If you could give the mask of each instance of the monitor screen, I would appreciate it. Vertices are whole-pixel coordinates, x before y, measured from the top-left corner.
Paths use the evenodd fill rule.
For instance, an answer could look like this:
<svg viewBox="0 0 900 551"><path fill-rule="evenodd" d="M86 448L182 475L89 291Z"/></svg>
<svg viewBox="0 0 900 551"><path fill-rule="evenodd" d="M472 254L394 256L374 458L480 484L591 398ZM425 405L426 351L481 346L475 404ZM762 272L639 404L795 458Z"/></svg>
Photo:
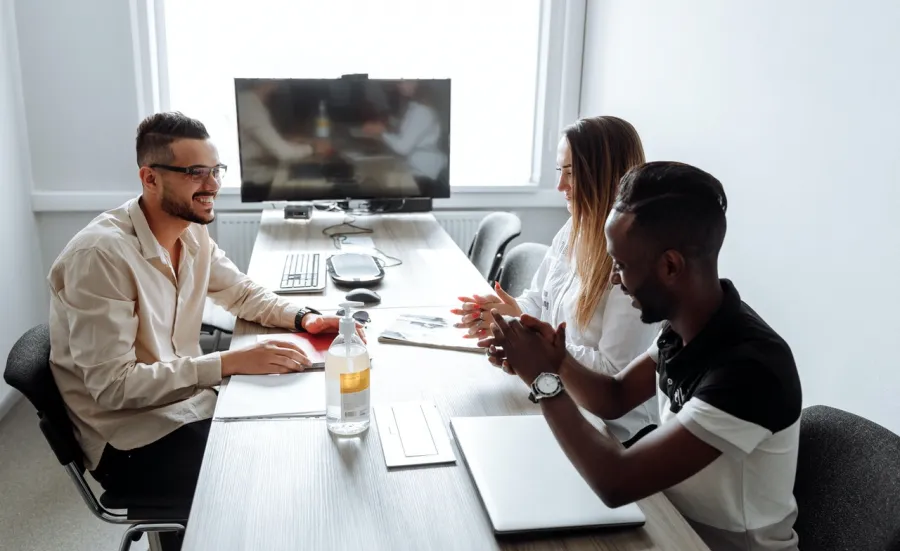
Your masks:
<svg viewBox="0 0 900 551"><path fill-rule="evenodd" d="M243 202L302 201L360 199L445 198L450 196L449 174L450 114L450 80L382 80L348 77L339 79L235 79L235 85L241 173L241 194Z"/></svg>

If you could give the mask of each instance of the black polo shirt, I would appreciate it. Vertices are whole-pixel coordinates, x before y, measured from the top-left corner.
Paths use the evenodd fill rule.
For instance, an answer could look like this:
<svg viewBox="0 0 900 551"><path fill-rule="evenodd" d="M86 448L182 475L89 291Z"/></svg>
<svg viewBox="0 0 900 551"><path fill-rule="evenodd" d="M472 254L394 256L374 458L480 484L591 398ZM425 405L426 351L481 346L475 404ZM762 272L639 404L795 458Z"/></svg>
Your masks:
<svg viewBox="0 0 900 551"><path fill-rule="evenodd" d="M789 346L759 315L743 302L732 283L724 278L721 282L724 293L722 305L702 331L686 346L667 322L649 353L657 363L658 392L661 422L679 422L695 436L722 452L721 456L703 470L664 493L691 523L713 550L792 550L797 548L797 537L792 528L798 510L792 492L796 468L802 398L798 372Z"/></svg>

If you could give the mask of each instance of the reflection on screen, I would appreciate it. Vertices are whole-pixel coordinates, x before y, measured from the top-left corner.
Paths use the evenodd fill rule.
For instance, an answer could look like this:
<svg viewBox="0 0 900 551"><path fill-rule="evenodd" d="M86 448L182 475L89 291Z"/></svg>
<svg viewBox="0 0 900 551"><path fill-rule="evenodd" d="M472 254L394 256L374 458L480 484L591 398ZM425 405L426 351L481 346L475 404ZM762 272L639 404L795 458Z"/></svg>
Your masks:
<svg viewBox="0 0 900 551"><path fill-rule="evenodd" d="M377 80L346 78L342 79L235 79L237 118L242 178L241 193L244 202L411 198L416 197L449 198L450 80Z"/></svg>

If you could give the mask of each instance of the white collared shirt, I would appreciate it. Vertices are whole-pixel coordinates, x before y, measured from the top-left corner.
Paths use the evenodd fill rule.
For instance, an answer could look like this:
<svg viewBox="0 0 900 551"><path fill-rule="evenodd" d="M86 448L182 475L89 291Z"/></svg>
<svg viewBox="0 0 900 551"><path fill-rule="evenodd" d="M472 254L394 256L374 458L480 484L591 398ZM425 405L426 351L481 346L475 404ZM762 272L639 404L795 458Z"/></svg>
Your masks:
<svg viewBox="0 0 900 551"><path fill-rule="evenodd" d="M50 367L73 422L89 469L96 468L107 442L122 451L148 445L185 424L212 417L217 397L211 387L221 382L221 360L219 352L203 355L198 340L206 295L237 316L271 327L293 328L297 307L254 283L233 264L210 238L206 226L193 224L181 235L182 250L177 277L168 254L154 238L137 198L94 219L72 239L52 265L48 278L51 294L49 325L51 340Z"/></svg>
<svg viewBox="0 0 900 551"><path fill-rule="evenodd" d="M617 285L604 294L589 324L581 329L575 321L581 281L568 257L568 243L572 222L571 217L555 237L530 286L517 300L522 311L556 327L565 320L568 352L581 364L595 371L614 376L640 355L646 351L659 331L659 324L644 324L640 319L640 311L632 306L632 302ZM619 419L602 421L621 442L627 440L647 425L660 423L655 397L642 404ZM582 407L582 413L595 424L599 419Z"/></svg>
<svg viewBox="0 0 900 551"><path fill-rule="evenodd" d="M414 174L436 179L447 164L447 155L438 146L441 134L440 121L434 109L416 101L411 101L406 109L396 133L386 131L382 136L383 141L395 152L406 157L408 163Z"/></svg>

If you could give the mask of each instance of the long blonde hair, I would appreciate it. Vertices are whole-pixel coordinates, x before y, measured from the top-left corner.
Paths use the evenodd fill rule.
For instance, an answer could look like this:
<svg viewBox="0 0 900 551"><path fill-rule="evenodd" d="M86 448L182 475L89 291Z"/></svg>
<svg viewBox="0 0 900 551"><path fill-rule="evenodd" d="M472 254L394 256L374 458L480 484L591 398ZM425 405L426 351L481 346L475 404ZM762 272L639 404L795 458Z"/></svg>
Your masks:
<svg viewBox="0 0 900 551"><path fill-rule="evenodd" d="M585 328L590 322L604 294L609 288L609 281L613 262L608 254L604 226L615 199L619 181L628 170L645 162L643 147L638 133L629 122L609 115L578 120L563 131L571 153L573 183L572 196L572 228L568 244L569 259L576 258L576 271L581 281L576 313L576 321L579 327Z"/></svg>

